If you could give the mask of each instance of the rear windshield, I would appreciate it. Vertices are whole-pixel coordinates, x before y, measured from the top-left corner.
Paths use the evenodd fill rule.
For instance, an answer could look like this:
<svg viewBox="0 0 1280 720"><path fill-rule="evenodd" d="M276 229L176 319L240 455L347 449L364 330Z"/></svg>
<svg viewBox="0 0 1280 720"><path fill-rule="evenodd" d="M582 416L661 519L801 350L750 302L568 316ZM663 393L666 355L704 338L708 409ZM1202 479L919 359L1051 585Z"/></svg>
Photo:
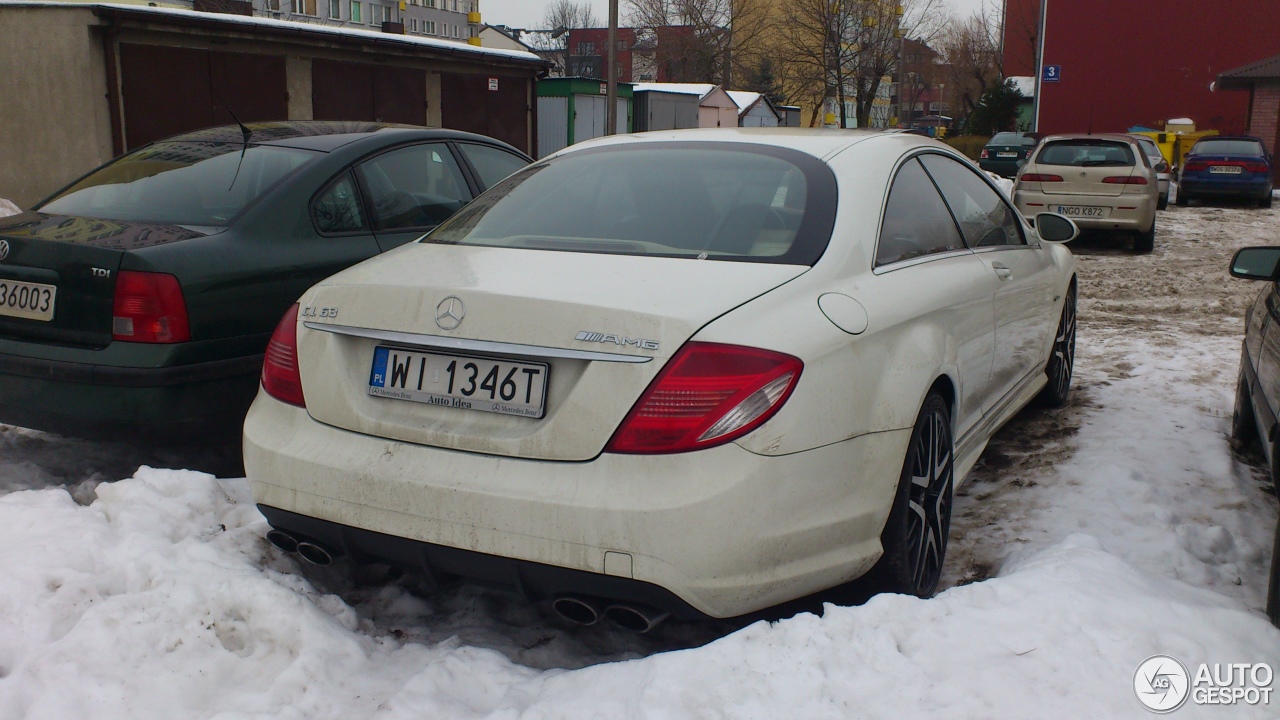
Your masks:
<svg viewBox="0 0 1280 720"><path fill-rule="evenodd" d="M45 213L179 225L224 226L255 198L264 194L280 181L322 153L301 149L231 143L161 142L146 147L100 168L37 209Z"/></svg>
<svg viewBox="0 0 1280 720"><path fill-rule="evenodd" d="M426 242L582 252L797 264L813 264L826 248L834 218L836 186L831 171L815 157L780 148L732 143L634 143L574 152L528 167L507 178L422 240Z"/></svg>
<svg viewBox="0 0 1280 720"><path fill-rule="evenodd" d="M1096 140L1067 140L1047 143L1038 155L1035 164L1046 165L1090 167L1113 166L1134 166L1136 162L1130 145L1126 143Z"/></svg>
<svg viewBox="0 0 1280 720"><path fill-rule="evenodd" d="M987 144L990 145L1035 145L1037 141L1034 137L1025 135L1021 133L1009 132L996 133Z"/></svg>
<svg viewBox="0 0 1280 720"><path fill-rule="evenodd" d="M1194 147L1192 152L1196 154L1254 156L1259 157L1264 155L1263 146L1259 142L1251 140L1201 140Z"/></svg>

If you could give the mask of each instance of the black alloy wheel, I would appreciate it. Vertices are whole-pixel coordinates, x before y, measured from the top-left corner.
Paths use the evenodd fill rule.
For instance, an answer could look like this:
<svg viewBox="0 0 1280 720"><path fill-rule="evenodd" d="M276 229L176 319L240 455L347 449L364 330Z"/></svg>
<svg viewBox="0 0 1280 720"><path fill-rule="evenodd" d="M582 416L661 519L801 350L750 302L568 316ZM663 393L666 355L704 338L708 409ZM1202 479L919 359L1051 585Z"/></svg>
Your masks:
<svg viewBox="0 0 1280 720"><path fill-rule="evenodd" d="M942 397L935 390L927 397L912 432L894 504L881 537L884 553L873 573L885 590L927 598L935 593L940 579L948 540L954 481L953 441L949 409Z"/></svg>
<svg viewBox="0 0 1280 720"><path fill-rule="evenodd" d="M1049 407L1063 407L1067 402L1073 374L1077 321L1076 307L1077 289L1074 282L1068 291L1053 344L1049 361L1046 366L1047 384L1038 397L1040 404Z"/></svg>

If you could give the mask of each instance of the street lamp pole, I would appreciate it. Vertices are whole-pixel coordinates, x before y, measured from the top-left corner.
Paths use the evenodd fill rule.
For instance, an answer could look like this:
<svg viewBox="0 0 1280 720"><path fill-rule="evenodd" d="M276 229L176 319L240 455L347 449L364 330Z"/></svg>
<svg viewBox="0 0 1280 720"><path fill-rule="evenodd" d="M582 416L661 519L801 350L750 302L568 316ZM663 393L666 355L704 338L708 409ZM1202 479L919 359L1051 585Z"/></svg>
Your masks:
<svg viewBox="0 0 1280 720"><path fill-rule="evenodd" d="M1047 23L1047 8L1048 0L1041 0L1039 31L1037 41L1038 45L1035 83L1034 116L1032 131L1039 132L1039 122L1042 103L1044 67L1044 58L1045 38Z"/></svg>
<svg viewBox="0 0 1280 720"><path fill-rule="evenodd" d="M617 126L617 75L616 64L617 56L618 0L609 0L609 24L607 36L607 98L605 135L611 135L616 134Z"/></svg>

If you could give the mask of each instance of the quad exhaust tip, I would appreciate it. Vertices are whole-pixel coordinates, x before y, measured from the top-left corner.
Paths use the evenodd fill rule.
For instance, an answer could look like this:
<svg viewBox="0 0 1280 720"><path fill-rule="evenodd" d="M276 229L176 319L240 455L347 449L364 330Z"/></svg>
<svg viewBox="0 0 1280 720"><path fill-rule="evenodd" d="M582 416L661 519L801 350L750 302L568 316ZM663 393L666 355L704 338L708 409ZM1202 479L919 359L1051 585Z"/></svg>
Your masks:
<svg viewBox="0 0 1280 720"><path fill-rule="evenodd" d="M573 623L585 626L593 625L598 622L601 616L601 608L599 603L592 599L570 596L562 596L553 601L552 606L556 613L562 618Z"/></svg>
<svg viewBox="0 0 1280 720"><path fill-rule="evenodd" d="M327 566L332 564L335 553L319 543L309 539L301 538L291 533L282 530L272 529L266 535L266 539L274 546L285 553L292 554L297 553L302 559L319 566Z"/></svg>
<svg viewBox="0 0 1280 720"><path fill-rule="evenodd" d="M612 605L605 609L604 614L607 619L619 627L641 634L650 632L669 617L670 613L645 606Z"/></svg>

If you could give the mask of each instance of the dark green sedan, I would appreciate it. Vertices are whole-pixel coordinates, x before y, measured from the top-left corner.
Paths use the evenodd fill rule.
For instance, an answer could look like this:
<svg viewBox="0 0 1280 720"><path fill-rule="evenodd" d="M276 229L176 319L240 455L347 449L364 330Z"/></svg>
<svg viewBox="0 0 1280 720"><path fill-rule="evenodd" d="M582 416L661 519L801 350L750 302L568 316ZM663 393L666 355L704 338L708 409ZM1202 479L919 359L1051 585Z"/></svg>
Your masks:
<svg viewBox="0 0 1280 720"><path fill-rule="evenodd" d="M282 315L308 286L341 269L422 235L502 178L531 161L506 143L463 132L355 122L286 122L204 129L149 145L107 163L23 214L0 219L0 423L90 438L147 442L228 441L236 439L245 413L255 395L267 340Z"/></svg>

